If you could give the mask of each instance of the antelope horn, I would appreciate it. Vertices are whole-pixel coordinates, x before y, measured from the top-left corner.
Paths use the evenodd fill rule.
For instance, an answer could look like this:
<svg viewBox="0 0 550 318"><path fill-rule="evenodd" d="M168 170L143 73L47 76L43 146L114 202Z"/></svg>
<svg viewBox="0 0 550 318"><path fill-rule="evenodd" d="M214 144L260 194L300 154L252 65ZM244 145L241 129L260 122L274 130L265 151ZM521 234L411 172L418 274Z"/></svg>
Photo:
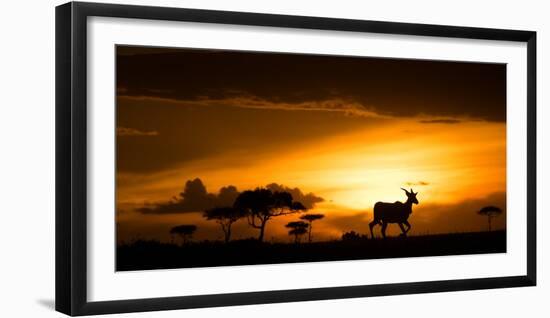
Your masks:
<svg viewBox="0 0 550 318"><path fill-rule="evenodd" d="M412 188L411 187L410 193L414 194L414 192Z"/></svg>
<svg viewBox="0 0 550 318"><path fill-rule="evenodd" d="M407 190L403 188L400 188L407 193L409 193L408 190Z"/></svg>

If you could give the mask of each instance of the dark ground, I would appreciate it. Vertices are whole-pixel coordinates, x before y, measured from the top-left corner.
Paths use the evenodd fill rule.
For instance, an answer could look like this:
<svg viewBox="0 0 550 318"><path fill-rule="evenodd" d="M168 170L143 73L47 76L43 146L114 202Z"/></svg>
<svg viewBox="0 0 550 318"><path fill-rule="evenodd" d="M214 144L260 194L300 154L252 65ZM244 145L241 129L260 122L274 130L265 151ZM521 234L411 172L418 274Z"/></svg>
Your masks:
<svg viewBox="0 0 550 318"><path fill-rule="evenodd" d="M117 271L158 269L239 265L271 264L284 263L327 261L406 257L493 253L506 253L506 231L488 232L464 233L402 237L392 237L385 239L369 239L364 236L356 237L344 240L296 244L280 243L260 243L254 240L245 240L233 241L227 244L218 241L189 243L184 246L154 241L138 241L117 246Z"/></svg>

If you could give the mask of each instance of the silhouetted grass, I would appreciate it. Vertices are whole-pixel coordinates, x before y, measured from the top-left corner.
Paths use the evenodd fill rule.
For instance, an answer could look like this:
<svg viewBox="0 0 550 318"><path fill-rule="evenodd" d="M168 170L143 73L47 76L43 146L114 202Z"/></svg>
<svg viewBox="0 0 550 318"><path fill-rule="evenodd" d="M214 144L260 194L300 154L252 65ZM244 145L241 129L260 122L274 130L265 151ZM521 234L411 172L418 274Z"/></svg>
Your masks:
<svg viewBox="0 0 550 318"><path fill-rule="evenodd" d="M192 242L183 246L155 241L138 241L128 244L123 244L117 247L117 271L178 268L223 266L328 261L408 257L493 253L501 253L506 252L506 231L500 231L488 232L464 233L400 237L390 237L386 239L369 239L364 236L343 240L295 244L287 243L261 243L255 240L239 240L226 243L215 241Z"/></svg>

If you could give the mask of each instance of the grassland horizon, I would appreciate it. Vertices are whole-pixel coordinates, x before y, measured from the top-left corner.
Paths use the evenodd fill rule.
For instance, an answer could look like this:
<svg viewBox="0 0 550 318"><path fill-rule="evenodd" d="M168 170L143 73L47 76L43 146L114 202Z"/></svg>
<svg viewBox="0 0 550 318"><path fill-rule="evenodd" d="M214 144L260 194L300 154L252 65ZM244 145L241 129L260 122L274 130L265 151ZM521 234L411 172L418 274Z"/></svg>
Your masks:
<svg viewBox="0 0 550 318"><path fill-rule="evenodd" d="M205 241L189 242L185 244L171 243L164 243L152 240L139 240L118 245L116 251L116 271L125 271L204 267L254 265L330 261L343 261L408 257L420 257L454 255L467 255L506 252L506 230L494 231L421 235L405 237L389 237L385 239L373 239L365 233L361 234L348 232L343 234L342 239L329 241L306 243L259 242L254 238L233 241L229 243L225 243L218 241Z"/></svg>

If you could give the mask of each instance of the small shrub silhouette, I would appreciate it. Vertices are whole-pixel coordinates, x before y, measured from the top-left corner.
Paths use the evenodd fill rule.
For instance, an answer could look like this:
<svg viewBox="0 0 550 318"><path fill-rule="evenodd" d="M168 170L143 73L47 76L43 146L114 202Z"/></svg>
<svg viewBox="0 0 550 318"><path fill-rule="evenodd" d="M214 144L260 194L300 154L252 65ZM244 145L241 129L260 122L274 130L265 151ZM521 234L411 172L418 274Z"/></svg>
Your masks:
<svg viewBox="0 0 550 318"><path fill-rule="evenodd" d="M230 241L231 231L232 224L241 218L245 216L245 214L243 210L230 207L217 207L204 211L203 216L208 220L215 220L220 226L224 234L224 240L226 244Z"/></svg>
<svg viewBox="0 0 550 318"><path fill-rule="evenodd" d="M491 231L491 224L492 218L493 218L501 214L502 214L502 210L499 208L495 206L486 206L481 209L477 212L479 215L486 216L488 220L488 230Z"/></svg>
<svg viewBox="0 0 550 318"><path fill-rule="evenodd" d="M345 232L343 233L341 238L343 242L344 241L354 241L368 238L368 236L364 235L362 235L352 230L353 231Z"/></svg>
<svg viewBox="0 0 550 318"><path fill-rule="evenodd" d="M197 229L197 225L190 225L184 224L186 225L181 225L173 227L170 231L171 236L172 235L178 235L182 238L183 244L187 244L188 240L192 238L192 236Z"/></svg>
<svg viewBox="0 0 550 318"><path fill-rule="evenodd" d="M294 235L295 237L295 243L299 243L300 241L300 237L308 232L307 230L309 226L308 223L306 223L302 221L292 221L294 222L290 222L284 226L288 228L291 230L287 233L290 235Z"/></svg>

